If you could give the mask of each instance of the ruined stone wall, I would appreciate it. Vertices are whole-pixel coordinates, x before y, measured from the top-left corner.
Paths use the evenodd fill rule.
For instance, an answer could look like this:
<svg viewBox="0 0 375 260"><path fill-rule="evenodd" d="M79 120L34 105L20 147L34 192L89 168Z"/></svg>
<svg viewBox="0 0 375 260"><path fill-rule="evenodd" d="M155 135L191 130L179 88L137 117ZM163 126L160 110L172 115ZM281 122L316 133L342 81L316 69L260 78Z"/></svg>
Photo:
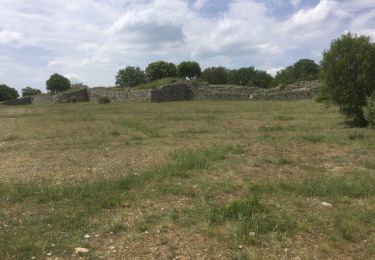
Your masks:
<svg viewBox="0 0 375 260"><path fill-rule="evenodd" d="M275 88L263 90L258 90L254 92L250 95L250 100L264 100L287 101L291 101L298 100L311 99L315 96L320 85L320 81L304 81L293 84L285 86L280 86Z"/></svg>
<svg viewBox="0 0 375 260"><path fill-rule="evenodd" d="M92 101L96 101L98 97L103 96L109 97L112 101L118 102L139 101L151 101L151 90L139 90L128 88L121 89L117 90L115 90L111 88L95 88L90 90L90 100Z"/></svg>
<svg viewBox="0 0 375 260"><path fill-rule="evenodd" d="M193 99L200 100L248 100L251 94L255 91L254 88L232 85L210 85L202 83L196 86L191 87L193 95Z"/></svg>
<svg viewBox="0 0 375 260"><path fill-rule="evenodd" d="M186 83L182 82L183 83L176 83L160 87L151 91L151 101L153 102L157 102L174 101L189 100L193 99L193 93L190 85Z"/></svg>
<svg viewBox="0 0 375 260"><path fill-rule="evenodd" d="M84 89L76 89L67 91L59 94L53 95L53 102L56 103L67 103L84 102L88 102L89 100L89 92L87 89L83 88Z"/></svg>
<svg viewBox="0 0 375 260"><path fill-rule="evenodd" d="M53 102L53 96L50 94L38 94L40 95L36 95L32 96L32 103L35 104L48 104Z"/></svg>

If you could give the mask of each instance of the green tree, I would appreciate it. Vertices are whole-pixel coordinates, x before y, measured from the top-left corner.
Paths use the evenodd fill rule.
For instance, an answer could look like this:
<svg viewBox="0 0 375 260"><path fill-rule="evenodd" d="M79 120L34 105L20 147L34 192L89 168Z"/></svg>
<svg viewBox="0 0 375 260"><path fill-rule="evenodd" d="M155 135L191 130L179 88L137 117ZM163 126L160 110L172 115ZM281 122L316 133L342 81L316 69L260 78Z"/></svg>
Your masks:
<svg viewBox="0 0 375 260"><path fill-rule="evenodd" d="M198 63L194 61L182 61L177 67L177 73L178 77L192 79L194 79L200 76L202 71L201 70L199 63Z"/></svg>
<svg viewBox="0 0 375 260"><path fill-rule="evenodd" d="M138 67L132 66L127 66L126 68L122 69L119 70L116 76L116 83L115 83L117 87L134 87L142 83L146 82L146 79L145 72Z"/></svg>
<svg viewBox="0 0 375 260"><path fill-rule="evenodd" d="M19 95L16 89L8 87L7 85L3 84L1 84L0 87L0 102L3 101L14 99L18 98L19 96Z"/></svg>
<svg viewBox="0 0 375 260"><path fill-rule="evenodd" d="M175 77L177 76L177 72L176 65L172 63L170 63L163 61L159 61L151 63L150 63L145 70L147 79L150 81L161 79L167 77Z"/></svg>
<svg viewBox="0 0 375 260"><path fill-rule="evenodd" d="M323 59L321 63L321 72L322 78L328 90L331 100L339 106L342 113L351 118L357 123L362 125L366 124L362 109L367 103L367 99L375 93L375 45L371 42L370 37L366 36L353 34L349 32L336 39L332 42L329 50L324 51L323 55Z"/></svg>
<svg viewBox="0 0 375 260"><path fill-rule="evenodd" d="M202 73L200 77L203 80L209 83L210 84L216 84L218 85L223 84L227 84L229 80L229 71L227 68L223 67L209 67L211 68L206 68Z"/></svg>
<svg viewBox="0 0 375 260"><path fill-rule="evenodd" d="M301 59L293 65L294 72L294 76L298 81L307 80L311 80L318 79L320 70L319 65L316 64L313 60L307 59Z"/></svg>
<svg viewBox="0 0 375 260"><path fill-rule="evenodd" d="M276 76L275 77L274 83L275 85L280 84L286 85L287 84L291 84L299 81L314 80L319 78L319 74L320 70L319 65L316 64L313 60L307 59L301 59L292 65L278 72Z"/></svg>
<svg viewBox="0 0 375 260"><path fill-rule="evenodd" d="M246 86L250 84L252 78L255 76L256 72L254 68L255 67L249 67L247 68L242 68L231 70L229 74L229 83L237 85Z"/></svg>
<svg viewBox="0 0 375 260"><path fill-rule="evenodd" d="M32 88L28 86L29 87L24 88L21 90L22 96L22 97L29 96L37 95L43 93L38 89Z"/></svg>
<svg viewBox="0 0 375 260"><path fill-rule="evenodd" d="M271 86L273 79L273 77L265 71L260 70L256 70L254 75L250 80L248 84L248 85L252 87L267 88Z"/></svg>
<svg viewBox="0 0 375 260"><path fill-rule="evenodd" d="M54 94L65 91L71 88L71 84L68 78L65 77L56 73L52 75L51 76L46 82L47 90Z"/></svg>

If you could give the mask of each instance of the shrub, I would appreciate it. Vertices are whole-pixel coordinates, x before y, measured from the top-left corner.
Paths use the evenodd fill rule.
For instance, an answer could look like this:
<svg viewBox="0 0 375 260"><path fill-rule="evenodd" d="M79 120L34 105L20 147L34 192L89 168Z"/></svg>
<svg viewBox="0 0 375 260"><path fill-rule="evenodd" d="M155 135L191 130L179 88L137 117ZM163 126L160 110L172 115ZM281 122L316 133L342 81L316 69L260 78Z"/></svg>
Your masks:
<svg viewBox="0 0 375 260"><path fill-rule="evenodd" d="M367 99L367 104L363 109L363 111L364 117L369 124L370 127L375 128L375 95L370 98Z"/></svg>
<svg viewBox="0 0 375 260"><path fill-rule="evenodd" d="M146 80L145 72L138 67L130 66L128 66L124 69L120 69L117 74L116 77L116 83L115 83L117 87L134 87L147 81Z"/></svg>
<svg viewBox="0 0 375 260"><path fill-rule="evenodd" d="M2 101L14 99L18 98L19 95L16 89L8 87L9 86L2 84L4 85L0 85L0 102Z"/></svg>
<svg viewBox="0 0 375 260"><path fill-rule="evenodd" d="M104 96L99 96L97 100L99 104L107 104L111 102L111 101L110 97Z"/></svg>
<svg viewBox="0 0 375 260"><path fill-rule="evenodd" d="M367 103L367 98L371 96L375 90L375 45L371 42L370 37L353 34L349 32L343 35L331 43L330 49L323 52L323 59L321 63L321 70L322 78L328 89L329 93L330 99L339 106L342 113L351 118L358 124L363 125L367 123L364 117L362 109Z"/></svg>
<svg viewBox="0 0 375 260"><path fill-rule="evenodd" d="M54 94L65 91L71 88L71 84L68 78L65 77L56 73L52 75L51 76L46 82L47 90Z"/></svg>
<svg viewBox="0 0 375 260"><path fill-rule="evenodd" d="M145 71L147 79L150 81L161 79L167 77L175 77L177 76L177 72L176 65L172 63L170 63L163 61L158 61L156 62L150 63L147 67Z"/></svg>
<svg viewBox="0 0 375 260"><path fill-rule="evenodd" d="M22 93L22 97L29 96L37 95L43 93L38 89L33 88L29 87L25 87L27 88L23 88L21 91Z"/></svg>
<svg viewBox="0 0 375 260"><path fill-rule="evenodd" d="M178 77L187 78L191 80L192 79L194 79L200 76L201 74L201 70L200 66L197 62L193 61L183 61L185 62L181 62L177 67L177 73Z"/></svg>

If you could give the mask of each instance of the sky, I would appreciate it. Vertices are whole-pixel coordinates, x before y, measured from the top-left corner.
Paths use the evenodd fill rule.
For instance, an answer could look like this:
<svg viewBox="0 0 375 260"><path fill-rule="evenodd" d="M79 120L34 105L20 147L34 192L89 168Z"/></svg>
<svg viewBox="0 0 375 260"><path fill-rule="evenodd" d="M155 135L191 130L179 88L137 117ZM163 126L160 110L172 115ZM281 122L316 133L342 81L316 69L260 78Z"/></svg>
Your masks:
<svg viewBox="0 0 375 260"><path fill-rule="evenodd" d="M51 74L58 73L68 77L72 83L83 83L90 86L113 86L118 69L128 66L138 66L144 69L151 62L161 60L178 63L184 60L197 60L203 68L214 66L224 66L230 68L253 66L273 74L303 58L308 58L319 62L324 49L328 49L332 40L349 31L360 34L365 34L375 40L375 0L205 0L0 0L0 84L5 84L18 90L28 86L45 90L45 83Z"/></svg>

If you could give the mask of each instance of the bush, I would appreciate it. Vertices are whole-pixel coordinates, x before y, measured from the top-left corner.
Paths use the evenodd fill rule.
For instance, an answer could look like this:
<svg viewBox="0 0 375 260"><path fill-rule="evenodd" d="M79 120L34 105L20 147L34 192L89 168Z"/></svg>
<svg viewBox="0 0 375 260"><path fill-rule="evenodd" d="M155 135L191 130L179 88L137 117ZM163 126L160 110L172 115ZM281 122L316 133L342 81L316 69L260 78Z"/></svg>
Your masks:
<svg viewBox="0 0 375 260"><path fill-rule="evenodd" d="M371 96L373 97L367 99L367 104L363 109L364 118L365 118L368 123L370 127L375 128L375 95Z"/></svg>
<svg viewBox="0 0 375 260"><path fill-rule="evenodd" d="M110 97L104 96L99 96L97 100L99 104L107 104L111 102L111 101Z"/></svg>
<svg viewBox="0 0 375 260"><path fill-rule="evenodd" d="M128 66L124 69L120 69L117 74L116 77L116 87L134 87L147 81L146 80L145 72L138 67L130 66Z"/></svg>
<svg viewBox="0 0 375 260"><path fill-rule="evenodd" d="M177 67L177 73L178 77L186 78L191 80L196 78L200 76L201 74L201 70L200 66L197 62L193 61L183 61L185 62L181 62Z"/></svg>
<svg viewBox="0 0 375 260"><path fill-rule="evenodd" d="M16 89L8 87L9 86L2 84L4 85L0 85L0 102L4 101L9 100L15 99L19 97L19 95Z"/></svg>
<svg viewBox="0 0 375 260"><path fill-rule="evenodd" d="M27 88L23 88L21 91L22 93L22 97L29 96L37 95L43 93L38 89L33 88L29 87L25 87Z"/></svg>
<svg viewBox="0 0 375 260"><path fill-rule="evenodd" d="M367 123L364 117L362 109L367 103L367 99L375 92L375 45L371 42L370 37L353 34L349 32L343 35L331 43L330 49L323 52L323 59L321 63L321 70L322 78L328 89L329 93L330 99L339 106L342 113L351 118L359 125L364 125Z"/></svg>
<svg viewBox="0 0 375 260"><path fill-rule="evenodd" d="M56 73L52 75L51 76L46 82L47 90L54 94L65 91L71 88L71 84L68 78L65 77Z"/></svg>
<svg viewBox="0 0 375 260"><path fill-rule="evenodd" d="M147 80L151 81L161 79L167 77L176 77L177 75L177 69L175 64L166 62L164 61L158 61L156 62L150 63L147 67L145 71L147 79Z"/></svg>

